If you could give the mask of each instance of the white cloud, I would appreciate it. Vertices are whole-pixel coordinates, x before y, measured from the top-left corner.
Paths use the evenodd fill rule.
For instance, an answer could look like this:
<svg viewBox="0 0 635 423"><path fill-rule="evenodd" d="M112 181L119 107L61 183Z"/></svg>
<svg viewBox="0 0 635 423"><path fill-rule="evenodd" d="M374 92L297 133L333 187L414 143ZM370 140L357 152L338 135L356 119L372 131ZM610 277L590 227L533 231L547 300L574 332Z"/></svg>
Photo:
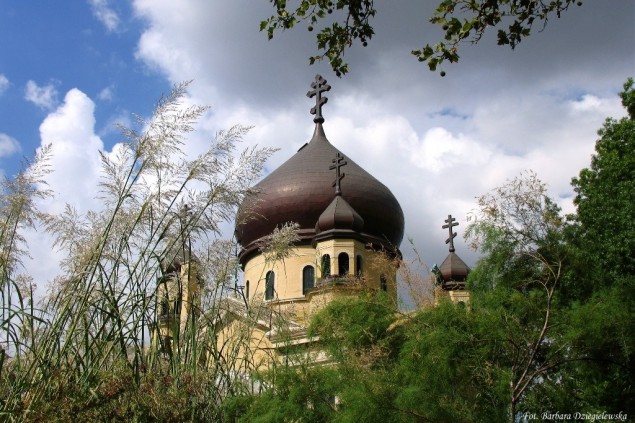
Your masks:
<svg viewBox="0 0 635 423"><path fill-rule="evenodd" d="M114 32L118 31L120 27L121 21L118 15L110 6L108 0L89 0L89 5L90 4L93 15L104 25L109 32Z"/></svg>
<svg viewBox="0 0 635 423"><path fill-rule="evenodd" d="M417 167L436 173L456 167L466 163L473 165L481 165L487 162L492 153L474 141L462 134L455 136L446 129L440 127L436 127L427 131L423 140L416 145L411 147L410 161Z"/></svg>
<svg viewBox="0 0 635 423"><path fill-rule="evenodd" d="M571 102L571 106L573 110L578 111L585 111L596 110L602 106L602 100L596 96L588 94L585 95L579 100Z"/></svg>
<svg viewBox="0 0 635 423"><path fill-rule="evenodd" d="M109 86L104 88L98 93L97 97L99 100L106 101L112 101L114 94L112 86Z"/></svg>
<svg viewBox="0 0 635 423"><path fill-rule="evenodd" d="M95 123L94 111L95 107L94 102L78 89L72 89L66 95L62 104L45 118L40 126L41 145L51 145L51 155L48 163L53 171L45 176L46 187L52 191L53 197L38 201L38 206L42 211L53 214L61 213L67 203L75 207L80 213L101 208L96 197L101 169L99 155L99 150L104 148L102 141L95 133L94 127ZM25 266L38 285L39 297L44 296L47 285L60 272L59 263L63 256L62 252L52 249L52 236L42 230L30 230L25 233L32 259L25 262Z"/></svg>
<svg viewBox="0 0 635 423"><path fill-rule="evenodd" d="M42 145L50 144L52 148L51 167L54 171L46 177L50 189L55 193L54 201L46 202L51 212L60 212L63 208L65 203L69 203L81 211L98 208L98 203L95 198L100 170L99 150L103 149L103 144L101 140L95 133L94 127L95 122L93 101L78 89L72 89L66 94L63 104L45 118L40 127L40 133Z"/></svg>
<svg viewBox="0 0 635 423"><path fill-rule="evenodd" d="M39 86L34 81L30 80L26 83L25 94L25 99L41 108L48 110L52 110L55 106L57 102L57 97L58 93L54 85L50 83L50 84L43 86Z"/></svg>
<svg viewBox="0 0 635 423"><path fill-rule="evenodd" d="M7 88L8 88L10 83L6 76L2 74L0 74L0 95L2 95Z"/></svg>
<svg viewBox="0 0 635 423"><path fill-rule="evenodd" d="M12 155L20 150L20 146L18 142L13 138L6 134L0 132L0 158Z"/></svg>
<svg viewBox="0 0 635 423"><path fill-rule="evenodd" d="M226 3L222 7L205 0L185 0L177 4L166 0L134 0L135 11L149 23L138 44L137 57L167 77L173 83L193 79L192 99L214 106L212 116L201 125L200 138L237 122L257 125L247 138L248 143L278 147L282 150L268 163L269 170L277 167L309 139L313 128L309 111L311 101L303 97L315 73L322 73L332 86L325 112L325 132L331 142L390 188L400 202L406 216L406 233L413 237L424 257L432 262L444 259L446 234L440 227L449 212L458 217L464 229L466 215L475 205L474 198L531 168L550 186L550 194L571 211L570 179L589 163L597 131L606 117L622 114L615 91L623 81L615 78L633 61L621 56L600 63L595 56L609 54L604 45L619 45L628 50L623 28L632 28L632 23L606 8L590 5L575 10L576 19L565 19L531 38L513 53L485 39L479 46L465 46L461 64L448 66L448 77L440 78L407 54L421 39L419 20L427 13L417 1L405 2L402 7L381 9L376 20L377 34L366 51L349 50L351 73L344 78L335 78L324 63L309 68L305 61L314 49L313 35L300 29L278 34L271 43L258 30L258 22L273 12L268 5L241 0ZM621 22L620 30L589 34L576 22L598 21L598 15L611 15ZM573 102L563 93L587 93ZM471 258L465 247L459 247L463 257Z"/></svg>
<svg viewBox="0 0 635 423"><path fill-rule="evenodd" d="M595 118L599 116L618 118L626 115L626 112L616 95L606 98L591 94L586 94L579 99L567 102L569 114L577 118L584 116L591 117L595 123Z"/></svg>

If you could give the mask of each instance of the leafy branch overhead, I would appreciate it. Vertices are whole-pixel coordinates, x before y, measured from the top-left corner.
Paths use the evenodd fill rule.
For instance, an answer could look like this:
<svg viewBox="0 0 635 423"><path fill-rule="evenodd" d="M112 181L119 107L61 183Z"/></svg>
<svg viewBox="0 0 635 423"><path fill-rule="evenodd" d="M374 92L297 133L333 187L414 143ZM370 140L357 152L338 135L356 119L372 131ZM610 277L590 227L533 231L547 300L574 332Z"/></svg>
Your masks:
<svg viewBox="0 0 635 423"><path fill-rule="evenodd" d="M433 24L440 26L444 33L440 41L426 44L421 48L410 51L421 62L426 62L431 71L436 71L444 62L455 63L460 59L458 52L461 44L477 44L488 30L497 28L497 41L499 45L508 45L513 49L538 25L540 30L544 29L550 17L557 16L568 9L574 1L579 7L583 2L576 0L442 0L428 20ZM375 34L371 21L377 14L374 0L307 0L295 1L290 6L286 0L272 0L276 13L260 23L260 30L267 32L268 38L272 39L277 31L294 28L297 24L305 24L310 32L317 30L316 36L317 54L308 57L310 64L326 59L338 77L349 72L349 65L344 60L345 51L356 43L366 47L369 41ZM440 71L441 76L445 76L445 71Z"/></svg>

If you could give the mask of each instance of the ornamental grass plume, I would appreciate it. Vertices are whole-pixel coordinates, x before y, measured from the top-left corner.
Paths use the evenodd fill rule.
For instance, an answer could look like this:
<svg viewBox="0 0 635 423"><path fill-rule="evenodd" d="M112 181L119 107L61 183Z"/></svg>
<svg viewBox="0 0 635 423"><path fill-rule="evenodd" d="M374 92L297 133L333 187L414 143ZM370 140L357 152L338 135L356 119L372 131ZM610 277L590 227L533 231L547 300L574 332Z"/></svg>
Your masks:
<svg viewBox="0 0 635 423"><path fill-rule="evenodd" d="M3 419L19 421L89 419L145 420L150 419L217 420L223 397L243 386L233 366L236 352L218 351L211 326L219 313L219 301L235 288L236 261L230 252L235 251L235 241L219 241L222 222L233 222L238 205L259 176L273 149L250 147L238 151L238 144L251 128L239 125L217 133L206 152L192 159L181 149L197 121L207 112L207 107L187 105L187 83L176 85L170 94L160 99L150 119L137 118L137 128L121 128L125 141L116 145L111 153L100 152L102 172L98 194L103 208L82 213L69 205L58 215L46 215L35 210L35 199L45 200L50 195L42 181L49 170L46 160L51 147L40 148L33 163L12 180L4 180L0 203L0 253L2 326L0 364L0 411ZM194 310L168 355L151 340L156 327L158 282L164 275L168 264L181 260L195 262L200 285L204 283L203 305ZM28 253L22 232L38 219L53 237L53 246L66 255L60 263L62 274L54 280L49 293L38 309L30 298L33 285L17 275L20 259ZM181 411L158 406L163 401L180 405Z"/></svg>

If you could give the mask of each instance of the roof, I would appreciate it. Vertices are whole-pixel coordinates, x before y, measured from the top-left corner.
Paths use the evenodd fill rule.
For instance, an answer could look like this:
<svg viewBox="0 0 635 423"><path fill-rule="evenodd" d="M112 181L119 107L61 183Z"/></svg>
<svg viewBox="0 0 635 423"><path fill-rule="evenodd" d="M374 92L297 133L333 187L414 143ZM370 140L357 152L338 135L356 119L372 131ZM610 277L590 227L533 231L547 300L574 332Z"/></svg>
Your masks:
<svg viewBox="0 0 635 423"><path fill-rule="evenodd" d="M467 265L455 252L450 252L443 262L439 267L439 270L443 278L444 282L465 282L469 273L471 269Z"/></svg>
<svg viewBox="0 0 635 423"><path fill-rule="evenodd" d="M288 222L298 222L300 240L311 240L316 234L316 227L323 213L327 212L331 204L334 209L333 219L341 223L339 219L349 208L359 215L361 219L354 218L354 227L358 228L360 223L364 223L361 234L392 249L396 249L402 241L404 230L404 215L399 203L389 189L330 143L326 137L321 123L317 122L312 139L293 156L270 174L254 187L254 193L246 198L239 209L236 231L236 236L243 249L242 257L256 248L256 241L272 232L276 228ZM340 164L342 174L339 186L342 201L335 199L334 181L337 173L333 171L336 157L345 164Z"/></svg>
<svg viewBox="0 0 635 423"><path fill-rule="evenodd" d="M358 232L362 232L364 225L364 219L338 194L320 216L316 225L316 233L337 229L349 229Z"/></svg>

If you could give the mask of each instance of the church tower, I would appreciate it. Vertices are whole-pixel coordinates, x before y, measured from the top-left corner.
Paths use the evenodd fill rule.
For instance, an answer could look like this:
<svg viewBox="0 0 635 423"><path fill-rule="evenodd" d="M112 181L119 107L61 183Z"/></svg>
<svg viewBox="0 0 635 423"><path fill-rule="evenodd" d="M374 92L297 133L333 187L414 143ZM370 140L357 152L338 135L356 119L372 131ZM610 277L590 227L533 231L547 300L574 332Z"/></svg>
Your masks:
<svg viewBox="0 0 635 423"><path fill-rule="evenodd" d="M315 99L315 105L311 110L315 127L311 140L300 148L294 155L255 186L253 194L247 197L240 207L235 234L242 248L239 259L244 272L243 294L248 303L261 302L292 317L299 325L306 325L313 313L337 295L352 294L354 285L387 291L396 299L396 271L395 267L379 268L374 258L382 252L393 258L402 256L399 250L404 230L404 217L401 207L389 189L330 143L325 134L322 108L328 99L323 95L331 88L321 76L317 75L307 96ZM298 224L298 238L284 259L271 259L261 250L262 242L277 229L291 222Z"/></svg>
<svg viewBox="0 0 635 423"><path fill-rule="evenodd" d="M202 282L198 274L198 261L191 251L190 247L184 245L170 264L166 266L161 277L157 281L157 313L156 326L153 331L153 343L158 346L161 351L171 353L173 349L185 332L187 324L192 325L200 314L201 290Z"/></svg>
<svg viewBox="0 0 635 423"><path fill-rule="evenodd" d="M449 298L452 302L460 304L467 304L469 301L469 293L465 288L467 277L471 269L467 265L455 252L454 239L458 234L451 229L459 224L453 216L449 215L445 222L446 224L441 227L449 230L449 236L445 243L449 245L449 254L439 267L433 265L432 272L432 276L435 280L435 303L438 303L442 297Z"/></svg>

